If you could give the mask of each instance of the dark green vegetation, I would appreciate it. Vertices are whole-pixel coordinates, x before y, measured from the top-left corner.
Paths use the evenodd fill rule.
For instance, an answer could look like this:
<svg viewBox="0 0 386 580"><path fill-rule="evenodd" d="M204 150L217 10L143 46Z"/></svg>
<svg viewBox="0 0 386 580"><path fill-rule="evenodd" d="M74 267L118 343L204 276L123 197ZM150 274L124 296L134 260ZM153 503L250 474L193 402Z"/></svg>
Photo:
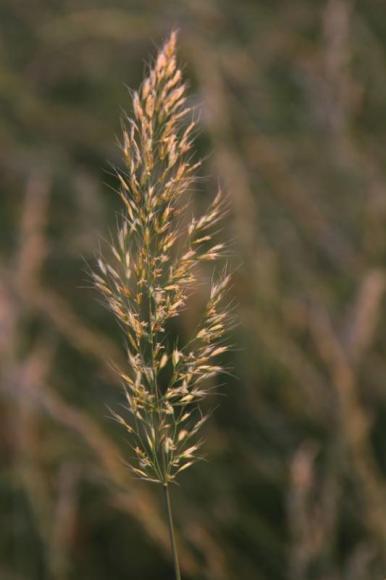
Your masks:
<svg viewBox="0 0 386 580"><path fill-rule="evenodd" d="M235 349L224 362L235 368L211 406L219 405L207 426L207 463L200 463L182 477L183 485L173 492L184 580L372 580L386 576L386 415L385 310L384 306L386 239L386 9L381 2L355 3L343 0L282 2L213 0L198 1L2 0L0 7L0 497L0 578L6 580L102 580L106 579L169 580L173 572L161 490L132 480L121 459L128 450L122 432L110 419L106 406L119 406L121 392L110 362L123 359L119 331L91 288L85 263L94 261L99 233L115 228L116 182L108 164L119 165L119 113L129 103L125 84L136 88L143 75L144 62L174 26L180 27L180 56L191 84L191 100L200 106L202 129L197 154L208 155L204 172L212 177L197 191L197 205L202 209L219 181L229 196L230 210L223 236L232 239L236 272L232 286L241 322L231 338ZM204 302L205 287L194 298L177 332L188 335Z"/></svg>

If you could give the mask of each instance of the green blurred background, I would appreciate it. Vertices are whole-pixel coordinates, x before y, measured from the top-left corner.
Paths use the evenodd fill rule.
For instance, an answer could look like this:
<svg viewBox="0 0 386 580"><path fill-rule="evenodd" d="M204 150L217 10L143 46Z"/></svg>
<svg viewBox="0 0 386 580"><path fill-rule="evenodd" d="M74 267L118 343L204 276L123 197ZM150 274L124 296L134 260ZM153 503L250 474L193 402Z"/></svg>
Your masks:
<svg viewBox="0 0 386 580"><path fill-rule="evenodd" d="M127 87L138 86L147 63L172 27L179 27L179 55L189 82L192 105L199 106L201 130L196 149L206 158L204 173L210 176L196 196L202 210L219 182L229 195L230 210L222 236L231 241L235 269L233 291L239 323L231 338L235 348L226 361L234 369L209 407L217 407L206 430L208 460L187 471L173 493L184 580L382 580L386 574L386 333L385 328L386 180L386 4L380 1L320 0L178 0L0 0L0 580L171 580L173 572L160 490L131 479L123 462L127 449L125 434L110 420L107 407L120 404L121 392L110 362L124 360L123 343L118 329L88 281L87 264L93 263L100 239L115 225L117 204L112 166L119 166L120 117L129 106ZM200 304L200 291L193 298L180 330L188 329Z"/></svg>

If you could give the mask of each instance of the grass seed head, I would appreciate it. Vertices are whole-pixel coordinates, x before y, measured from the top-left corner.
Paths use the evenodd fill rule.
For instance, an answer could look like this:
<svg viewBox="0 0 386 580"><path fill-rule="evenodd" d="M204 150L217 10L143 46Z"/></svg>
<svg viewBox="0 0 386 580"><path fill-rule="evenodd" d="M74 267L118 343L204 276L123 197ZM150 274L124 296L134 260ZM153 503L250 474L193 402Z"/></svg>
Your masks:
<svg viewBox="0 0 386 580"><path fill-rule="evenodd" d="M156 58L139 90L134 92L132 100L132 117L128 118L123 132L122 147L124 170L118 174L123 216L108 256L98 259L99 270L94 275L95 284L123 328L128 342L128 366L120 375L126 392L128 417L113 411L113 416L130 434L133 473L141 478L166 485L197 460L201 442L193 441L206 418L199 409L199 404L209 393L204 383L222 369L212 361L227 350L223 340L227 325L227 313L223 301L231 277L226 272L212 282L209 299L200 325L188 348L168 347L166 333L168 321L180 315L187 303L189 294L196 281L198 264L217 260L224 254L224 244L213 241L213 231L225 212L221 193L217 194L204 215L185 220L182 215L189 205L189 196L200 162L192 162L193 136L196 126L186 99L186 87L176 61L176 33L172 32ZM170 377L167 385L161 384L160 373Z"/></svg>

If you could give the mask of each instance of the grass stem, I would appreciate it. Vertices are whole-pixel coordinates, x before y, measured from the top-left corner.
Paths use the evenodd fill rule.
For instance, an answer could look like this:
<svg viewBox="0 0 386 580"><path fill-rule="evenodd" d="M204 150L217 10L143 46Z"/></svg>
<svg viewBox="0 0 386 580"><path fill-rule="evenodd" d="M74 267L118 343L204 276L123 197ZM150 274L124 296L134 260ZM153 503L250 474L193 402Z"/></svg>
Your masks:
<svg viewBox="0 0 386 580"><path fill-rule="evenodd" d="M181 575L179 562L176 542L174 526L172 509L169 488L167 484L162 487L164 487L165 497L168 515L168 521L169 527L170 539L173 555L174 564L175 572L175 576L176 580L181 580Z"/></svg>

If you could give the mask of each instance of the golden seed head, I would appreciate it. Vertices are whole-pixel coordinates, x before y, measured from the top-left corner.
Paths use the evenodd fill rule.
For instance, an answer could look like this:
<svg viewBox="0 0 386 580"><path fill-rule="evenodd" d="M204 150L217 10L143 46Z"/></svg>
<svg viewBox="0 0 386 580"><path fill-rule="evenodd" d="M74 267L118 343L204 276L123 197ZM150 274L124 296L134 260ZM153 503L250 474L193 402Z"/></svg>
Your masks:
<svg viewBox="0 0 386 580"><path fill-rule="evenodd" d="M221 344L226 328L227 314L222 303L231 277L226 272L212 283L208 302L200 325L189 347L169 347L165 335L168 321L179 315L186 306L189 294L197 278L197 265L216 260L224 253L224 244L213 241L214 227L223 215L223 197L219 192L204 215L187 220L182 216L188 207L189 193L195 180L194 174L201 162L191 163L193 136L196 126L186 102L186 88L176 61L176 32L172 33L157 56L154 64L139 90L132 95L132 115L123 131L122 150L125 168L118 176L123 216L109 255L98 260L99 272L93 276L96 286L125 330L129 347L127 368L120 375L123 381L129 414L127 418L113 411L112 415L128 432L132 441L133 473L140 478L165 484L173 481L177 474L195 463L200 445L192 440L206 419L199 410L199 403L209 394L204 382L222 369L211 362L214 358L226 352L227 347ZM163 382L168 375L170 383L160 388L160 376Z"/></svg>

